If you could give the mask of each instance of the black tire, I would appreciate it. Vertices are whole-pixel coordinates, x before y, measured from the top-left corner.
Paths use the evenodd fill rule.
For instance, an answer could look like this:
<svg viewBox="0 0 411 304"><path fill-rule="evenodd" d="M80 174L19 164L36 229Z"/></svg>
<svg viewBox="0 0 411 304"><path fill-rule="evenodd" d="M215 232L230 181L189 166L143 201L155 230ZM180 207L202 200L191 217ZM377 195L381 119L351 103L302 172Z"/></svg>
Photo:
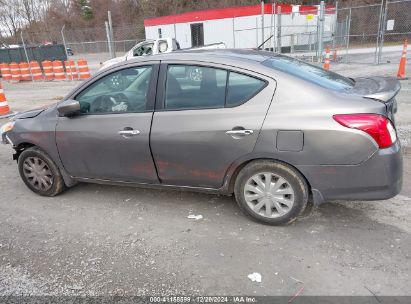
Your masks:
<svg viewBox="0 0 411 304"><path fill-rule="evenodd" d="M236 200L240 208L246 215L259 222L270 225L282 225L291 223L303 212L306 207L308 199L309 189L306 181L299 172L290 166L280 162L264 160L265 161L254 161L246 165L239 173L236 179L234 189ZM261 215L257 213L250 207L245 198L245 187L250 178L262 172L269 172L284 178L292 188L293 192L294 203L288 212L284 215L272 218Z"/></svg>
<svg viewBox="0 0 411 304"><path fill-rule="evenodd" d="M23 181L29 189L39 195L44 196L52 197L57 195L64 191L66 188L65 184L59 169L52 159L43 151L37 147L32 147L23 151L20 155L18 159L18 166L20 175ZM25 161L31 161L34 159L38 159L45 164L44 168L47 168L49 173L51 177L48 177L51 179L49 188L42 188L37 182L37 187L33 185L29 180L24 171L29 172L24 165Z"/></svg>

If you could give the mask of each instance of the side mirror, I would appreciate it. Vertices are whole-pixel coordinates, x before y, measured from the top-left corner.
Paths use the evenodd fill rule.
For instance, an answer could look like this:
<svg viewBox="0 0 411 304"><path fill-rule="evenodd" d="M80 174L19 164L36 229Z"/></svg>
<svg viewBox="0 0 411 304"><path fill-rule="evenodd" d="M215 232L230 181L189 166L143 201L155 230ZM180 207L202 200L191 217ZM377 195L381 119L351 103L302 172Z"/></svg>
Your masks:
<svg viewBox="0 0 411 304"><path fill-rule="evenodd" d="M57 106L57 109L59 113L59 116L66 117L70 117L80 113L81 107L79 102L75 100L68 100Z"/></svg>

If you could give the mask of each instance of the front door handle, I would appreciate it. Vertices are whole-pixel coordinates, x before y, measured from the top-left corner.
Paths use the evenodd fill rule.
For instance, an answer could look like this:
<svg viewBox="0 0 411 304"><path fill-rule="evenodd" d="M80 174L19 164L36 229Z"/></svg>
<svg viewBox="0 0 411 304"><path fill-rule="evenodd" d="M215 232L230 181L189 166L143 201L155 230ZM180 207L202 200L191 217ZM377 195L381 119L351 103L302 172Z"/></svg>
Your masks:
<svg viewBox="0 0 411 304"><path fill-rule="evenodd" d="M236 136L240 136L251 135L253 134L253 130L249 130L243 129L245 130L230 130L226 132L227 135Z"/></svg>
<svg viewBox="0 0 411 304"><path fill-rule="evenodd" d="M118 134L126 138L129 137L134 136L140 134L140 131L136 130L122 130L118 132Z"/></svg>

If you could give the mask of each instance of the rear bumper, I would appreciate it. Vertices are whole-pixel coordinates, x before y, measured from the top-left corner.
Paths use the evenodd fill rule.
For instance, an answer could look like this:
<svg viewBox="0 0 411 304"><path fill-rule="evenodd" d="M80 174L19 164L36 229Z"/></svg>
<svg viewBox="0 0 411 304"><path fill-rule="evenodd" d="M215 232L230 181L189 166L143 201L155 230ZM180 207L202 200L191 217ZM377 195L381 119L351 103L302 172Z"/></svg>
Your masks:
<svg viewBox="0 0 411 304"><path fill-rule="evenodd" d="M320 203L331 200L382 200L391 198L401 192L402 185L403 168L401 146L398 140L394 145L388 148L379 150L367 160L359 165L333 166L296 166L305 176L309 182L313 191L315 203Z"/></svg>

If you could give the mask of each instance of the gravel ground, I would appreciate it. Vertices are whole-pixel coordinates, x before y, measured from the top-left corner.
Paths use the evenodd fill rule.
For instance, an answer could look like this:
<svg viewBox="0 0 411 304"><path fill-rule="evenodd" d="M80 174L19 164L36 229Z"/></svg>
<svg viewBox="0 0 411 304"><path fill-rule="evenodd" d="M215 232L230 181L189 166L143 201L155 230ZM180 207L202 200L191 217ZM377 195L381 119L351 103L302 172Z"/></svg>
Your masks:
<svg viewBox="0 0 411 304"><path fill-rule="evenodd" d="M30 192L20 180L15 162L11 158L11 147L0 145L0 296L19 295L129 295L192 294L293 295L304 285L303 295L411 295L410 279L411 271L411 155L408 148L404 152L404 185L402 193L391 200L374 202L346 201L328 203L307 212L300 220L287 227L270 227L251 222L240 213L233 198L186 192L81 184L54 198L39 197ZM69 81L37 83L4 84L6 96L13 110L23 111L27 109L56 102L78 83ZM399 109L397 120L401 140L405 146L411 146L411 110L410 81L403 81L403 91L398 95ZM379 67L369 66L364 74L364 65L350 65L338 64L333 68L346 76L373 75L395 75L396 66L388 64ZM246 277L253 272L262 274L262 283L253 282ZM186 218L191 214L204 216L198 220ZM99 63L94 56L89 61Z"/></svg>

